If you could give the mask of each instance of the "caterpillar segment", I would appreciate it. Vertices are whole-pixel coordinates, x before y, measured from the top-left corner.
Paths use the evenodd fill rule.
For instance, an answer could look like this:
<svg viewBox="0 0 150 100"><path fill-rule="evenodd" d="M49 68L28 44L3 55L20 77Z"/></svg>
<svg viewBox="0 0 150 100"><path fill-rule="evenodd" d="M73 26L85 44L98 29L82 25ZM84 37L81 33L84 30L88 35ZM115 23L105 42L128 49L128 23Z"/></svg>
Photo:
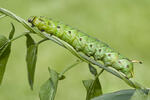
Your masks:
<svg viewBox="0 0 150 100"><path fill-rule="evenodd" d="M49 34L54 35L62 40L63 40L68 43L78 52L78 51L82 52L86 55L90 57L91 55L95 60L99 60L103 62L106 66L110 66L117 70L121 72L128 78L132 78L133 76L133 65L132 61L127 58L123 56L119 53L114 50L105 43L84 33L70 27L59 22L54 21L45 17L39 17L33 16L28 19L28 22L32 24L32 26L33 26L37 27L40 31L44 31Z"/></svg>

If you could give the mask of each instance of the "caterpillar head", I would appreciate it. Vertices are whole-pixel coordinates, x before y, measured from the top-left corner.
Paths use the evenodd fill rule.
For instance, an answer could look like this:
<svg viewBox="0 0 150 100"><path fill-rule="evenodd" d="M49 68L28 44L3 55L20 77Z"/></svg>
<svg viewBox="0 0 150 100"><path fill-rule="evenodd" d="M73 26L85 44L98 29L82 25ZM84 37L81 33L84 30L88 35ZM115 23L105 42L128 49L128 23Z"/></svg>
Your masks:
<svg viewBox="0 0 150 100"><path fill-rule="evenodd" d="M35 26L41 31L43 32L44 31L51 34L56 32L56 28L57 29L55 25L51 20L46 18L47 17L41 16L39 17L35 16L31 16L28 20L28 22L32 24L32 27Z"/></svg>
<svg viewBox="0 0 150 100"><path fill-rule="evenodd" d="M121 59L117 61L112 65L112 66L120 71L124 74L125 74L127 78L132 78L133 76L133 64L130 60L126 59Z"/></svg>
<svg viewBox="0 0 150 100"><path fill-rule="evenodd" d="M36 16L32 16L28 18L28 22L32 24L34 27L34 22L36 18Z"/></svg>

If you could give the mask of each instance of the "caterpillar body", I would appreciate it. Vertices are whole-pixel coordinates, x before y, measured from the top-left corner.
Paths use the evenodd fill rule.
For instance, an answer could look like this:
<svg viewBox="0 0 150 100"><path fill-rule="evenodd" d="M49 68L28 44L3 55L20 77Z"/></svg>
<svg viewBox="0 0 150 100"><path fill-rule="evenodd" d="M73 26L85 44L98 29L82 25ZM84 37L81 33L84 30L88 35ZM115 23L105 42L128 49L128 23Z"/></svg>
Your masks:
<svg viewBox="0 0 150 100"><path fill-rule="evenodd" d="M105 43L82 32L72 28L67 25L65 25L59 22L51 20L51 19L44 17L31 16L28 20L28 22L32 24L32 26L33 26L37 27L40 31L44 31L49 34L53 35L68 43L78 52L82 52L86 55L90 57L91 55L95 60L99 60L103 62L106 66L110 66L117 70L121 72L128 78L132 78L133 76L133 62L127 58L123 56L119 53L114 50Z"/></svg>

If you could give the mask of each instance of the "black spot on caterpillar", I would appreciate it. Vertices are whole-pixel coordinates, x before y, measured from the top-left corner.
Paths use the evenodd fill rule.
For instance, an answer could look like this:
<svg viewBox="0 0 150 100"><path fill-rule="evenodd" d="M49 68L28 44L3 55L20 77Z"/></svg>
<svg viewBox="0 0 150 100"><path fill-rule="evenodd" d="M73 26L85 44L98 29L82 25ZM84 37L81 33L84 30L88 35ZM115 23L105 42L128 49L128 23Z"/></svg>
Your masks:
<svg viewBox="0 0 150 100"><path fill-rule="evenodd" d="M65 25L59 22L57 22L45 17L39 17L33 16L28 19L28 22L32 24L32 26L33 26L37 27L40 31L44 31L49 34L54 35L64 41L71 45L77 52L79 51L84 53L84 54L88 56L92 56L95 60L101 60L106 66L110 66L126 75L127 78L129 78L133 77L133 62L127 58L123 56L119 53L114 50L105 43L90 36L86 34L72 28L67 25Z"/></svg>

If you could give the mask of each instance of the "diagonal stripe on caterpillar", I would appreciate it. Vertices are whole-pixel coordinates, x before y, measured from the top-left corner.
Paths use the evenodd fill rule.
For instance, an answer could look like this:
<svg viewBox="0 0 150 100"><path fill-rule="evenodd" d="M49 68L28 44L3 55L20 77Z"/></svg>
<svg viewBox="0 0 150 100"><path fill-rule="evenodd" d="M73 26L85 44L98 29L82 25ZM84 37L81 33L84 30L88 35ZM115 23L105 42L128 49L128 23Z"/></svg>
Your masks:
<svg viewBox="0 0 150 100"><path fill-rule="evenodd" d="M46 33L54 35L68 43L77 51L83 52L86 55L90 57L91 55L95 60L99 60L103 62L106 66L110 66L126 75L127 78L132 78L133 76L133 62L127 58L123 56L119 53L114 50L105 43L82 32L81 32L59 22L57 22L45 17L39 17L33 16L28 19L28 22L32 24L32 26L38 27L37 28L41 31L45 31Z"/></svg>

